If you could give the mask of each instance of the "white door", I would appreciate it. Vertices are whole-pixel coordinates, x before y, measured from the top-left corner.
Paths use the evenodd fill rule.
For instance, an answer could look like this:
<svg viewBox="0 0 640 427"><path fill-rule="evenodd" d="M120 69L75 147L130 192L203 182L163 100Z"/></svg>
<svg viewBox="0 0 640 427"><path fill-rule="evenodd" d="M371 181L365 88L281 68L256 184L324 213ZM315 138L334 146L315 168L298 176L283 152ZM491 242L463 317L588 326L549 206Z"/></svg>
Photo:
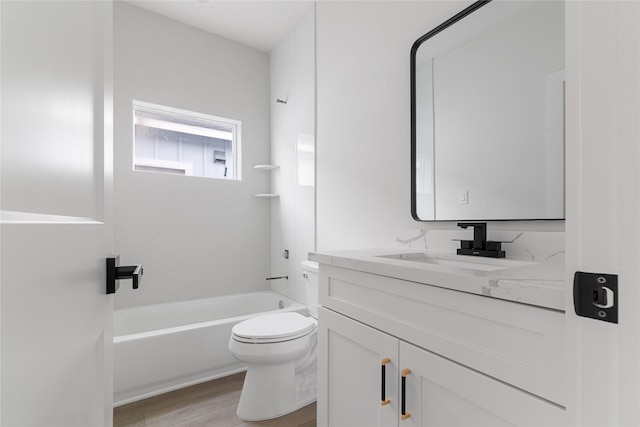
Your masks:
<svg viewBox="0 0 640 427"><path fill-rule="evenodd" d="M113 232L111 222L112 132L111 128L112 4L106 1L50 2L3 2L0 6L1 28L1 229L1 365L0 424L4 426L99 426L112 424L112 321L113 297L105 295L105 258L112 253Z"/></svg>
<svg viewBox="0 0 640 427"><path fill-rule="evenodd" d="M572 425L640 425L640 7L639 1L566 1L567 40L567 217L566 226L567 248L567 350L566 367L568 383L567 414ZM576 316L573 310L572 285L574 271L617 274L619 290L619 323L615 324Z"/></svg>

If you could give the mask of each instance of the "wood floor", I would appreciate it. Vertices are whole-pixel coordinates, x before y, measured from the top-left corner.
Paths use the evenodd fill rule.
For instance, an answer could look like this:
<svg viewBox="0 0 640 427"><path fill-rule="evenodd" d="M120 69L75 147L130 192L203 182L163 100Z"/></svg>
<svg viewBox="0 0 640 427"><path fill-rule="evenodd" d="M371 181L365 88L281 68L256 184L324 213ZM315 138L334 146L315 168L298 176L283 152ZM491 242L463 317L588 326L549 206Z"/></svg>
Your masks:
<svg viewBox="0 0 640 427"><path fill-rule="evenodd" d="M243 427L257 426L272 427L316 427L316 403L311 404L289 415L271 420L255 422L248 422L240 420L236 415L236 410L244 378L244 372L235 375L196 385L115 408L114 413L114 427L164 427L168 426L185 427L196 427L205 426L228 427L236 426Z"/></svg>

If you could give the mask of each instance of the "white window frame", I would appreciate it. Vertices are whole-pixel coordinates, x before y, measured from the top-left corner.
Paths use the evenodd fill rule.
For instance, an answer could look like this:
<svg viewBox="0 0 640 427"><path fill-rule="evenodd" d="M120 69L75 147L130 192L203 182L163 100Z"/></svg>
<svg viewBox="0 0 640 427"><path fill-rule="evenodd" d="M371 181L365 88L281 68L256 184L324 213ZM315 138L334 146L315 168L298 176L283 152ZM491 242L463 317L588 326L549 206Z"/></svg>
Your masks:
<svg viewBox="0 0 640 427"><path fill-rule="evenodd" d="M153 169L158 169L158 173L168 173L160 171L163 169L172 170L178 172L174 174L180 175L191 176L193 175L193 169L192 164L188 163L171 161L142 157L135 157L134 159L134 170L139 171L153 172L153 170L143 169L135 169L137 167Z"/></svg>
<svg viewBox="0 0 640 427"><path fill-rule="evenodd" d="M184 170L184 174L177 175L192 176L191 165L185 163L146 158L139 158L135 156L135 124L157 129L161 129L202 136L228 140L232 140L232 150L233 176L226 180L241 180L242 176L241 153L241 121L165 106L137 100L133 100L132 106L133 126L133 171L137 165L160 169ZM229 132L193 125L189 125L136 116L137 111L146 112L188 120L221 125L233 128L229 139Z"/></svg>

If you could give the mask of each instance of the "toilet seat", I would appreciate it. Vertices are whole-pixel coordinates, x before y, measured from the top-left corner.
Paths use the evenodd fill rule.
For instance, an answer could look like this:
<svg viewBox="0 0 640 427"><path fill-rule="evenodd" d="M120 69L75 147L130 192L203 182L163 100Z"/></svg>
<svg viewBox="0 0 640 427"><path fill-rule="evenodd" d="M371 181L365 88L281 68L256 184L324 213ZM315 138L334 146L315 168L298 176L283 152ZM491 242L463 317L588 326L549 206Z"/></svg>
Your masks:
<svg viewBox="0 0 640 427"><path fill-rule="evenodd" d="M259 316L236 324L232 329L232 339L240 342L257 344L266 343L274 343L293 340L307 335L316 329L316 322L314 318L304 316L295 312L288 312L286 313L278 313Z"/></svg>

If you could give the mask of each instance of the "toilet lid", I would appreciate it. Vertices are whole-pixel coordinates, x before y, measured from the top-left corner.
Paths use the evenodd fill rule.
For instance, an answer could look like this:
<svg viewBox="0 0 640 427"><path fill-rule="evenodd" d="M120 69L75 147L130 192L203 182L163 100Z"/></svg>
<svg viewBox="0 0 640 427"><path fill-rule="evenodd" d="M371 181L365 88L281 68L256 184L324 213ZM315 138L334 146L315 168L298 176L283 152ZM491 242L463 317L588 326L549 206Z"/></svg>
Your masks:
<svg viewBox="0 0 640 427"><path fill-rule="evenodd" d="M239 323L234 326L232 330L233 337L240 341L247 342L274 342L290 340L303 336L314 330L316 326L316 322L313 318L304 316L295 312L286 312L259 316Z"/></svg>

